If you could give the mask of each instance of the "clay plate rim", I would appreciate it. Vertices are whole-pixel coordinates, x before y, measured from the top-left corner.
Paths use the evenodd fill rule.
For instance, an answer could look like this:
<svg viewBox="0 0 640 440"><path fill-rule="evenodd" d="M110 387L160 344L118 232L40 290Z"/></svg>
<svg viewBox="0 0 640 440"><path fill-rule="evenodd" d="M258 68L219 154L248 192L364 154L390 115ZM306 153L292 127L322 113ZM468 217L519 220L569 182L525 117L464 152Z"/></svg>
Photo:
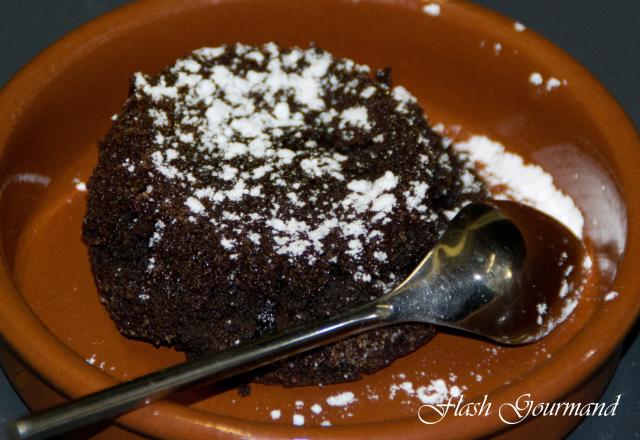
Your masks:
<svg viewBox="0 0 640 440"><path fill-rule="evenodd" d="M632 123L616 101L594 77L565 52L532 31L522 34L513 32L513 21L496 13L464 1L449 2L439 1L446 4L448 14L458 14L459 20L522 49L522 55L534 56L541 67L552 66L571 83L573 96L610 144L617 146L611 159L619 171L617 176L619 188L626 205L629 222L625 257L620 263L614 289L621 293L615 301L603 304L591 319L567 345L548 362L518 381L494 391L492 398L497 402L535 390L537 401L553 401L573 390L591 375L609 356L632 326L640 309L640 275L634 272L633 261L640 261L640 200L629 191L640 182L640 140ZM113 37L188 9L212 3L208 0L194 0L180 3L169 0L141 0L99 17L69 34L44 51L13 77L0 94L0 114L8 116L0 120L0 155L6 150L11 133L28 107L54 78L96 48L108 44ZM90 366L53 335L33 313L17 291L7 270L5 255L0 271L0 332L11 349L48 384L67 396L73 398L118 383L114 378ZM258 422L245 422L216 416L170 402L160 402L119 418L117 423L139 432L165 437L210 436L213 430L231 436L289 436L292 427ZM359 438L365 431L375 439L391 431L398 437L419 437L421 424L417 418L366 425L328 428L307 427L296 430L298 434L326 438ZM471 418L456 424L457 435L477 437L505 429L496 419ZM446 434L450 422L431 426L431 435Z"/></svg>

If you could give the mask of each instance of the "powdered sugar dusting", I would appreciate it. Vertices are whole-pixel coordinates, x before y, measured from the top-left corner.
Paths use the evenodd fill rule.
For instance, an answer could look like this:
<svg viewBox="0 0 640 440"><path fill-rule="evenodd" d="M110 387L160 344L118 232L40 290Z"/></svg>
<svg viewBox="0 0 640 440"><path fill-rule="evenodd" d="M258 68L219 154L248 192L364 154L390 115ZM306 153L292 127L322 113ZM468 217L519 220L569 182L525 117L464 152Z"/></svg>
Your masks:
<svg viewBox="0 0 640 440"><path fill-rule="evenodd" d="M526 28L526 26L520 22L516 21L515 23L514 21L514 29L518 32L523 32Z"/></svg>
<svg viewBox="0 0 640 440"><path fill-rule="evenodd" d="M331 406L338 406L340 407L349 405L353 403L356 399L352 391L347 391L331 396L326 399L327 403Z"/></svg>
<svg viewBox="0 0 640 440"><path fill-rule="evenodd" d="M85 192L87 191L87 187L86 182L83 181L78 178L73 178L71 183L74 183L75 189L80 192ZM49 181L48 179L45 185L45 186L48 185Z"/></svg>
<svg viewBox="0 0 640 440"><path fill-rule="evenodd" d="M418 397L423 404L435 404L444 402L451 396L460 394L459 388L456 385L449 388L446 382L442 379L435 380L432 380L429 385L420 387L415 391Z"/></svg>
<svg viewBox="0 0 640 440"><path fill-rule="evenodd" d="M554 185L553 178L540 167L533 164L526 164L520 155L507 152L504 146L484 136L474 136L466 141L455 143L455 149L466 156L473 162L480 163L479 172L485 181L492 186L503 186L507 189L502 194L498 194L495 198L510 199L526 203L555 218L572 231L577 237L582 238L584 219L582 214L575 204L572 198L566 195Z"/></svg>
<svg viewBox="0 0 640 440"><path fill-rule="evenodd" d="M532 72L529 77L529 82L535 86L542 86L544 83L544 89L546 92L550 92L555 89L559 88L560 86L564 86L568 85L568 80L561 80L555 77L551 76L545 81L544 77L538 72Z"/></svg>
<svg viewBox="0 0 640 440"><path fill-rule="evenodd" d="M294 414L292 418L293 425L296 426L300 426L304 425L305 421L305 419L304 415L298 414Z"/></svg>
<svg viewBox="0 0 640 440"><path fill-rule="evenodd" d="M383 249L385 225L399 221L402 211L411 211L424 221L437 221L442 214L428 211L426 202L437 189L428 184L431 173L430 140L422 136L410 144L424 151L412 179L406 180L390 170L381 169L376 175L361 173L343 148L329 148L322 145L328 137L338 146L371 142L384 145L386 135L369 112L381 96L389 97L395 107L393 111L398 118L416 118L417 99L402 86L392 87L371 79L369 68L349 60L336 59L322 49L283 49L272 43L257 48L241 45L199 49L154 78L138 72L134 78L134 97L149 106L146 117L151 121L155 149L148 157L152 177L164 180L177 189L176 194L162 195L185 209L184 215L190 223L206 223L217 232L220 251L235 259L253 249L314 265L318 260L331 261L346 257L352 261L355 280L380 287L396 282L394 273L381 279L378 267L390 261ZM123 169L133 173L148 169L148 164L128 157L122 160ZM340 198L326 199L326 189L337 187L345 188ZM149 240L156 250L166 232L155 230ZM479 190L478 180L469 174L464 182ZM439 166L450 168L448 155L442 153ZM349 177L345 169L354 170L362 177ZM153 271L159 261L149 261L148 269ZM433 4L426 8L433 13L440 6ZM344 249L335 246L335 241L342 241ZM150 188L144 193L150 195L156 189ZM169 230L174 222L165 221Z"/></svg>
<svg viewBox="0 0 640 440"><path fill-rule="evenodd" d="M550 91L561 86L562 82L558 79L554 77L550 77L546 82L545 85L545 89L546 91Z"/></svg>
<svg viewBox="0 0 640 440"><path fill-rule="evenodd" d="M534 72L530 74L529 78L529 82L534 85L537 86L542 85L544 81L542 75L538 72Z"/></svg>
<svg viewBox="0 0 640 440"><path fill-rule="evenodd" d="M36 184L41 185L45 187L49 185L51 181L49 177L35 173L19 173L21 174L16 174L10 177L6 183L5 181L5 185L10 182L25 183ZM73 183L81 183L78 178L73 179Z"/></svg>
<svg viewBox="0 0 640 440"><path fill-rule="evenodd" d="M435 17L439 16L441 12L441 6L435 3L430 3L423 6L422 11L426 14Z"/></svg>
<svg viewBox="0 0 640 440"><path fill-rule="evenodd" d="M619 293L616 291L611 291L605 295L604 300L605 301L611 301L615 299L619 296Z"/></svg>

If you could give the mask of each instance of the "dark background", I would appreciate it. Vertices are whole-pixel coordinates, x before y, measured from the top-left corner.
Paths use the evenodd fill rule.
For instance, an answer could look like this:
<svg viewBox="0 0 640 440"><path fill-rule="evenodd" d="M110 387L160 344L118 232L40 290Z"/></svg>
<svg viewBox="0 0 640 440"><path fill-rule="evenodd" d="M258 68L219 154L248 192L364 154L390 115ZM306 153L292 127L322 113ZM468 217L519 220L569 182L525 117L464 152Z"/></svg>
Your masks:
<svg viewBox="0 0 640 440"><path fill-rule="evenodd" d="M529 28L540 33L567 51L597 76L617 99L638 127L640 121L640 0L478 0L476 2L520 21ZM129 1L125 0L0 0L0 85L4 85L13 74L43 49L63 35L89 20ZM583 439L640 439L640 342L637 325L625 343L622 361L602 400L612 402L617 394L622 394L621 404L615 417L588 418L568 437L572 440ZM27 410L0 370L0 422L26 414ZM0 439L5 439L1 430Z"/></svg>

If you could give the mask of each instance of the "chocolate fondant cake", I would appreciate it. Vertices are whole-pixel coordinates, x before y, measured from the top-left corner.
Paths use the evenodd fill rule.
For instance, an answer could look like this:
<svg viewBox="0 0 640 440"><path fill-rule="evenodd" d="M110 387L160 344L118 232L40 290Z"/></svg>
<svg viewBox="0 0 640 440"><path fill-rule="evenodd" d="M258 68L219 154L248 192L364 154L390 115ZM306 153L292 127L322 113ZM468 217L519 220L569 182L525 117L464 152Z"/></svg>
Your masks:
<svg viewBox="0 0 640 440"><path fill-rule="evenodd" d="M334 315L379 296L403 279L430 249L446 226L448 215L469 200L485 194L477 175L430 129L415 98L401 86L391 87L388 70L373 74L368 67L335 57L317 47L284 49L273 43L258 47L239 45L200 49L154 76L135 74L127 102L101 144L98 164L89 182L89 202L83 232L101 299L121 332L127 336L174 347L195 356L224 349L259 336ZM434 335L433 327L415 324L381 328L283 361L257 374L257 381L295 385L348 381L377 370L421 346Z"/></svg>

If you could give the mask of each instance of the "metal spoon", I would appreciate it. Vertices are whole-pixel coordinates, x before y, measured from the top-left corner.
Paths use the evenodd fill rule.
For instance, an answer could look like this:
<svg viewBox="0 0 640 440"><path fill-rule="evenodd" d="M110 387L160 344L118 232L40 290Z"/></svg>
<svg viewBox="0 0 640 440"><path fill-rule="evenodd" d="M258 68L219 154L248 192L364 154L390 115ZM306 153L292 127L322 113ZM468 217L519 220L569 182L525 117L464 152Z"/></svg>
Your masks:
<svg viewBox="0 0 640 440"><path fill-rule="evenodd" d="M382 326L406 322L421 322L463 330L506 344L517 344L535 341L547 334L563 316L566 298L559 293L571 267L579 268L584 254L583 243L557 221L531 208L512 202L492 202L485 204L469 204L457 214L442 237L433 249L404 281L392 291L378 299L337 317L270 336L162 370L87 396L70 403L6 425L10 438L37 439L50 437L139 408L194 384L221 380L351 335ZM579 270L573 270L573 278L580 278Z"/></svg>

